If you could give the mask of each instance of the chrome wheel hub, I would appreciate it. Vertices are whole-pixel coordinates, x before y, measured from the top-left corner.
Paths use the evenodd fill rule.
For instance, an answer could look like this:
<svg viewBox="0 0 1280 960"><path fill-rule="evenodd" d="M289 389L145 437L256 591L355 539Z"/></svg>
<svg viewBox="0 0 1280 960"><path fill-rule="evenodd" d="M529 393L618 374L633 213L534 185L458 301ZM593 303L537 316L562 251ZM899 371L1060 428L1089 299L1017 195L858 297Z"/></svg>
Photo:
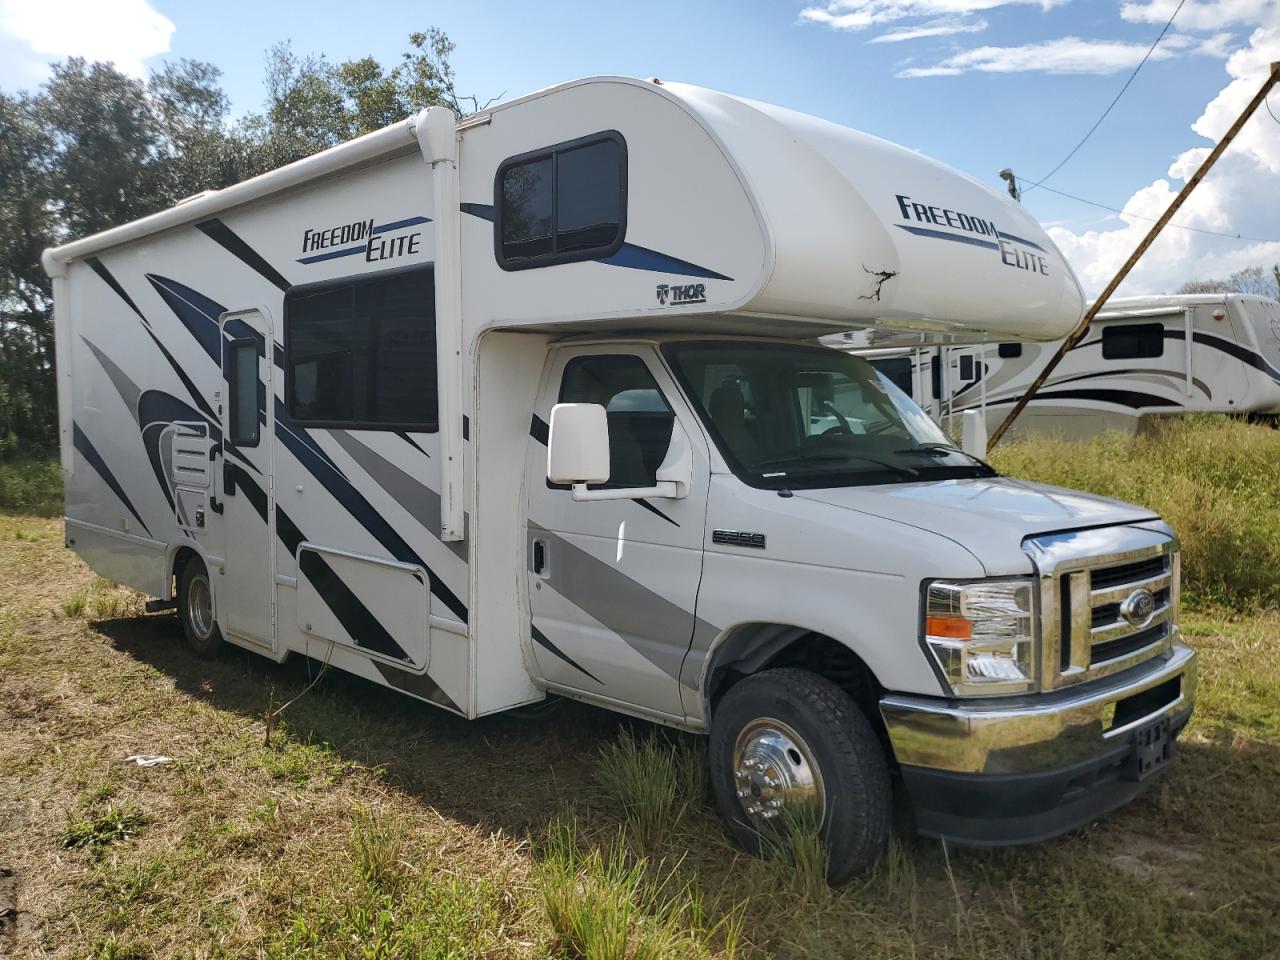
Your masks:
<svg viewBox="0 0 1280 960"><path fill-rule="evenodd" d="M186 608L189 623L198 639L207 640L213 629L213 615L211 590L207 578L203 576L194 576L190 582L188 588Z"/></svg>
<svg viewBox="0 0 1280 960"><path fill-rule="evenodd" d="M825 793L820 772L807 743L787 724L771 718L761 718L747 725L738 736L734 750L734 772L737 795L747 817L759 828L773 819L785 808L797 809L809 805L820 821L825 811Z"/></svg>

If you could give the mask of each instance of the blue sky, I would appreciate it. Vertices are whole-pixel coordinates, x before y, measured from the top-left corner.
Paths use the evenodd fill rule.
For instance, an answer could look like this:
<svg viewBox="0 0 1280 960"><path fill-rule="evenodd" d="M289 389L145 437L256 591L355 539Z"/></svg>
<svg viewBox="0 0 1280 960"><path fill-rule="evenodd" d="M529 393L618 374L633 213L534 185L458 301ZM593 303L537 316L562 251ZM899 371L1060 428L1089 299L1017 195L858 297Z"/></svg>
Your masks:
<svg viewBox="0 0 1280 960"><path fill-rule="evenodd" d="M908 145L1000 188L997 171L1009 165L1023 178L1039 179L1064 157L1105 108L1168 19L1177 0L808 0L609 3L387 2L359 5L331 0L303 3L226 0L218 4L148 0L0 0L0 89L38 84L47 61L72 53L113 60L134 73L173 56L204 59L220 66L236 112L254 110L261 103L264 50L281 39L336 60L370 54L390 64L412 30L438 25L454 40L459 89L484 97L519 94L569 78L596 73L618 73L690 81L809 112ZM1267 58L1280 60L1280 0L1187 0L1169 33L1101 129L1049 185L1106 204L1153 216L1180 182L1168 179L1171 166L1187 165L1187 152L1213 145L1191 125L1217 136L1209 107L1225 96L1233 104ZM1038 189L1024 199L1030 211L1065 235L1058 240L1082 274L1102 274L1141 234L1140 226ZM1167 253L1185 259L1185 269L1235 267L1280 250L1197 234ZM1192 210L1188 223L1280 241L1280 218L1219 198L1212 209ZM1264 114L1253 122L1271 124L1250 159L1280 197L1280 126Z"/></svg>

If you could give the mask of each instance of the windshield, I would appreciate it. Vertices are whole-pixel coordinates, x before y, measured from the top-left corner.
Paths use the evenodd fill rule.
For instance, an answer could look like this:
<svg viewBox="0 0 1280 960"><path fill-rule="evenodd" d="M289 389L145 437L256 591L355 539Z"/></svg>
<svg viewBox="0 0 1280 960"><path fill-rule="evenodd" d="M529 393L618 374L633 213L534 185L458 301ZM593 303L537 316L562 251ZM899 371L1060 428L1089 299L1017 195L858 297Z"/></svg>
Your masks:
<svg viewBox="0 0 1280 960"><path fill-rule="evenodd" d="M829 487L996 475L990 467L958 450L941 430L905 393L861 358L829 348L767 342L691 341L667 344L665 354L728 463L739 477L753 486L776 489Z"/></svg>

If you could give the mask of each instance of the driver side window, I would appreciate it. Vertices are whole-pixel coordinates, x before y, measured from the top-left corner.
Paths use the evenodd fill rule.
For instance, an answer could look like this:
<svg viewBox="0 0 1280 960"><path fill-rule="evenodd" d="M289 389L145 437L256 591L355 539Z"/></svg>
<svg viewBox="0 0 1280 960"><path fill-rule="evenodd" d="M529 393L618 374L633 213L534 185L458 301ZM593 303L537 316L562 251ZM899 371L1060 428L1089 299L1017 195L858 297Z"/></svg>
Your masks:
<svg viewBox="0 0 1280 960"><path fill-rule="evenodd" d="M674 416L659 387L643 360L636 355L591 355L572 358L564 368L559 399L561 403L595 403L605 407L608 422L611 472L607 483L592 488L648 487L656 484L656 473L670 446Z"/></svg>

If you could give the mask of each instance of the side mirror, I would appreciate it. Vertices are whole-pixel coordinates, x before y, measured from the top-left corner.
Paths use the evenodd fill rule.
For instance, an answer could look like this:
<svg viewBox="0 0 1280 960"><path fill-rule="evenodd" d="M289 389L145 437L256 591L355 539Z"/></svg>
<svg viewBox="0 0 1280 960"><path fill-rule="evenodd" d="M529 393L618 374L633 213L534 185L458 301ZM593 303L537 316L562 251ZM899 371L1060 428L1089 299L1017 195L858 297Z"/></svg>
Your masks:
<svg viewBox="0 0 1280 960"><path fill-rule="evenodd" d="M548 443L547 478L553 483L574 485L607 482L611 471L607 417L605 408L598 404L574 403L561 403L554 406L551 413Z"/></svg>

